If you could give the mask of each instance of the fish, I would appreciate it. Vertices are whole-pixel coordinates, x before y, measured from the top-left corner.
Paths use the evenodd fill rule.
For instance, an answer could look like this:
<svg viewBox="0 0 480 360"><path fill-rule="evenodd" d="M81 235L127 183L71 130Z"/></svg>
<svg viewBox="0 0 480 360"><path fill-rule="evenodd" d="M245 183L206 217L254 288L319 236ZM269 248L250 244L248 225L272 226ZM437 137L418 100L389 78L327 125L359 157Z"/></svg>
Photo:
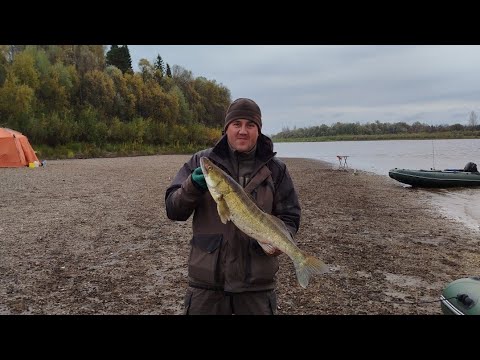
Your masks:
<svg viewBox="0 0 480 360"><path fill-rule="evenodd" d="M208 157L200 157L200 164L209 191L217 206L217 211L223 225L230 221L245 234L258 241L263 246L268 246L276 248L283 252L293 261L298 282L303 288L307 287L311 276L327 273L330 269L324 262L300 249L295 243L284 222L275 216L264 212L234 179L211 161Z"/></svg>

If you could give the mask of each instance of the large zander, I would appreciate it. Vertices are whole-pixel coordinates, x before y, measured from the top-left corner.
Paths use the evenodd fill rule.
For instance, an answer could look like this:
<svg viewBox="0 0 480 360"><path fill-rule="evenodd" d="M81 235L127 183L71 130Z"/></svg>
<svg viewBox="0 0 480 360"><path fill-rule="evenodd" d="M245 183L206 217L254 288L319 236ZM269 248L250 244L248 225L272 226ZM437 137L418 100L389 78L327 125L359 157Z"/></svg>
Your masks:
<svg viewBox="0 0 480 360"><path fill-rule="evenodd" d="M221 221L225 224L230 220L243 232L256 240L264 246L274 246L289 256L294 264L298 281L303 288L307 287L311 275L326 273L329 269L322 261L306 253L298 248L294 242L292 237L286 226L280 219L261 210L238 183L206 157L200 158L200 164L210 193L217 204L217 208Z"/></svg>

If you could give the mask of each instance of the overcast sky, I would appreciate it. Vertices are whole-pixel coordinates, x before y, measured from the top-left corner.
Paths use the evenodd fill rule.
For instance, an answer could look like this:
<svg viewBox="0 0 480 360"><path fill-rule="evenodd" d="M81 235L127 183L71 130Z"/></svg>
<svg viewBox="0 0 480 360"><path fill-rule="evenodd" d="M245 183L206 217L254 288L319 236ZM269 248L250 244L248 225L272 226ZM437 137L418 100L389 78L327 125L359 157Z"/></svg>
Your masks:
<svg viewBox="0 0 480 360"><path fill-rule="evenodd" d="M303 127L340 122L406 122L410 124L416 121L428 124L468 124L469 112L474 111L480 116L480 45L415 45L341 45L133 45L129 45L134 70L138 71L138 61L143 57L153 63L158 55L171 66L179 65L192 72L194 77L204 77L222 84L231 91L232 100L242 96L256 100L262 110L263 132L270 135L280 132L284 127Z"/></svg>

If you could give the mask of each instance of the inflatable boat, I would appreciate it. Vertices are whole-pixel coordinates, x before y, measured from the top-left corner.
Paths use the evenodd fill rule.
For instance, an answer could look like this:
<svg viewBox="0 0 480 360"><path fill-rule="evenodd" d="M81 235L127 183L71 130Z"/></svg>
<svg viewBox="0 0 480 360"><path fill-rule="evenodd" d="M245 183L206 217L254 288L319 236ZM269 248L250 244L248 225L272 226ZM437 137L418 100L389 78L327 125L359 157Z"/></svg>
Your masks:
<svg viewBox="0 0 480 360"><path fill-rule="evenodd" d="M389 170L389 176L394 179L402 183L410 185L414 187L435 187L439 188L448 187L467 187L480 186L480 174L477 170L476 164L472 163L468 163L464 169L427 170L420 170L400 169L396 168Z"/></svg>
<svg viewBox="0 0 480 360"><path fill-rule="evenodd" d="M444 289L440 297L441 303L441 308L444 315L480 315L480 277L470 277L456 280L448 284Z"/></svg>

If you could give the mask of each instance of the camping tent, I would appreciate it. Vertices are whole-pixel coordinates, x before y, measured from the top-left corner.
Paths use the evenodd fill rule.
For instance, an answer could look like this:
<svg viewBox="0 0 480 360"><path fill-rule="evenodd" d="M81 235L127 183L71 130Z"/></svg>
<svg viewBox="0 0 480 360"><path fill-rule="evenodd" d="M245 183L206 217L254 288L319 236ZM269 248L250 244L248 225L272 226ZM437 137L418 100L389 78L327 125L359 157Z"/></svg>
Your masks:
<svg viewBox="0 0 480 360"><path fill-rule="evenodd" d="M0 128L0 167L18 167L27 166L35 161L39 161L26 136L16 131L6 128Z"/></svg>

